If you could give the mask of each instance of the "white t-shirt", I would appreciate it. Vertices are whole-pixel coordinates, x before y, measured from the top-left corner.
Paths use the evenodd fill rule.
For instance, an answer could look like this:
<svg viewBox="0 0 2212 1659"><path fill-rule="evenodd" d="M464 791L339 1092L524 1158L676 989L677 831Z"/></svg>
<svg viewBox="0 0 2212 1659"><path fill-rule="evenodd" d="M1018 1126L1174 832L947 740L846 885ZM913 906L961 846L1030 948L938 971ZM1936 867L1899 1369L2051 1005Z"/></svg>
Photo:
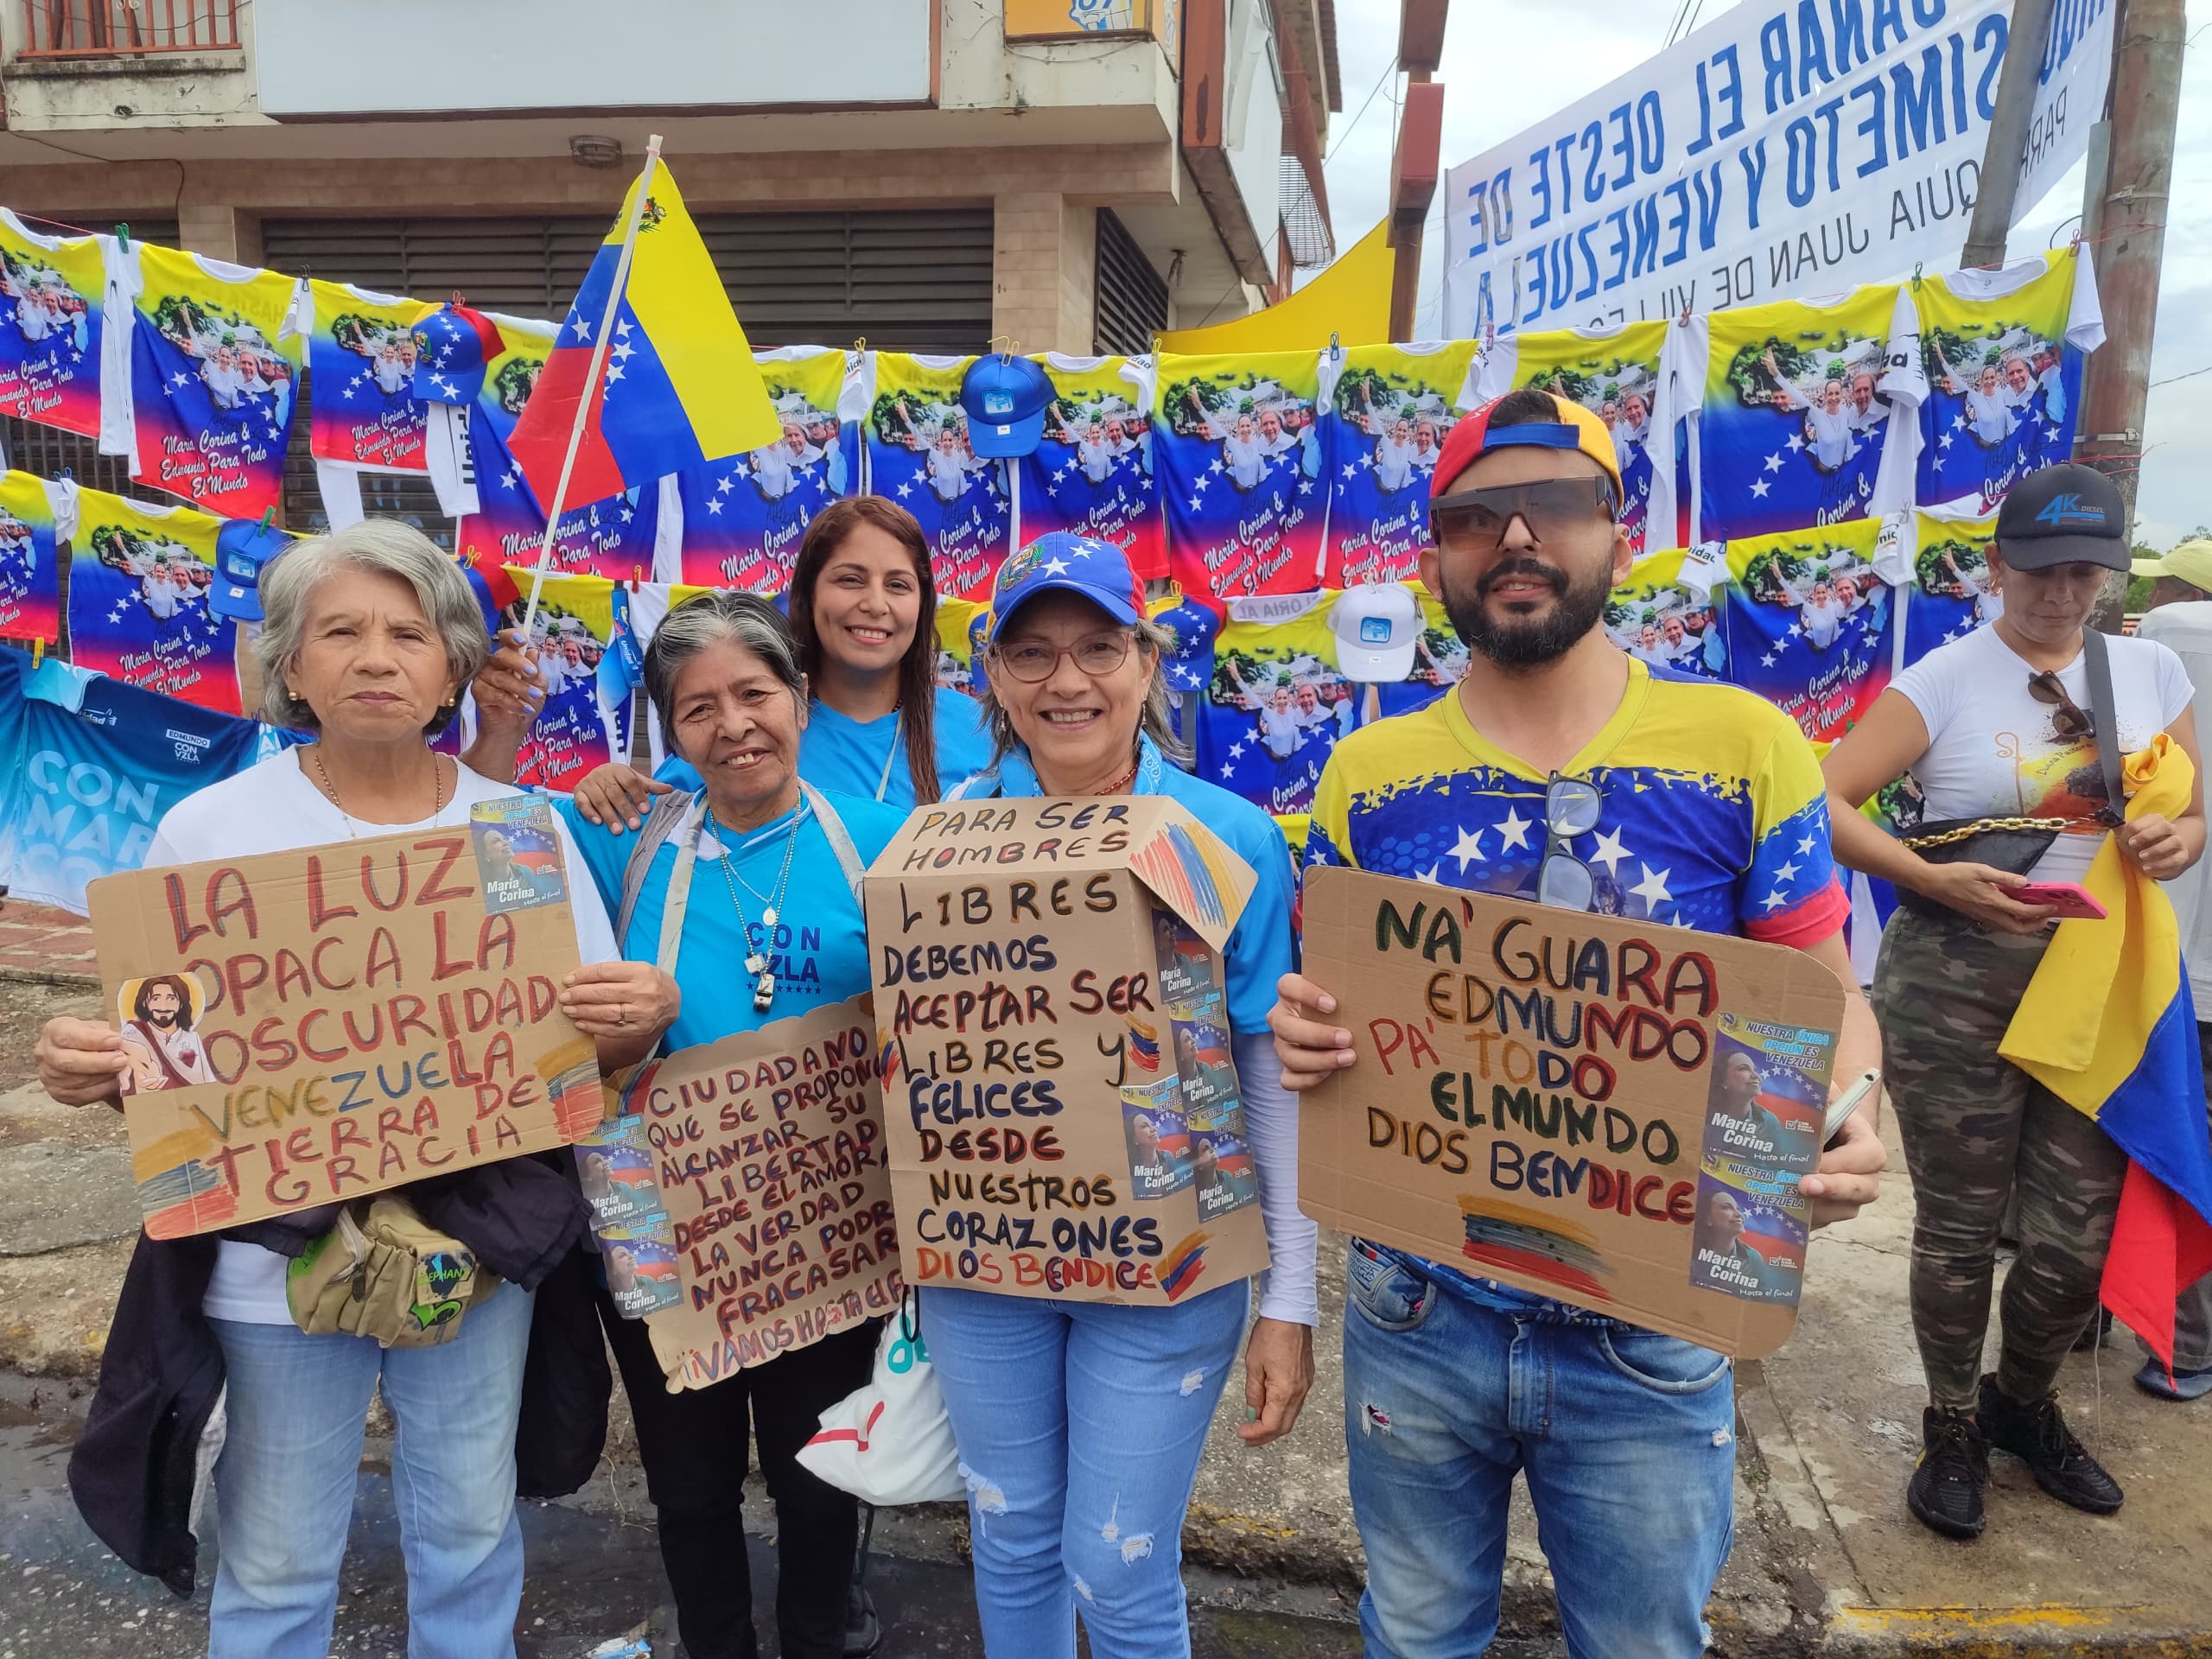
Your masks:
<svg viewBox="0 0 2212 1659"><path fill-rule="evenodd" d="M2206 859L2164 885L2176 910L2183 949L2200 1020L2212 1014L2212 859ZM2177 653L2193 686L2202 694L2212 687L2212 601L2190 601L2161 606L2146 613L2139 627L2138 638L2157 641Z"/></svg>
<svg viewBox="0 0 2212 1659"><path fill-rule="evenodd" d="M143 863L147 868L285 851L438 826L462 827L474 804L512 797L519 791L460 766L454 798L432 818L401 825L349 820L302 770L297 750L289 750L187 798L162 818ZM202 1306L207 1317L251 1323L292 1324L284 1289L285 1258L259 1245L220 1240L215 1269ZM610 922L591 880L572 879L587 868L563 820L554 815L571 877L569 897L581 961L588 963L620 959Z"/></svg>
<svg viewBox="0 0 2212 1659"><path fill-rule="evenodd" d="M2054 734L2055 707L2037 701L2029 691L2031 667L1988 626L1939 648L1898 676L1893 684L1918 710L1931 738L1928 750L1909 767L1925 795L1926 822L2018 817L2089 819L2104 803L2102 774L2093 737L2062 741ZM2190 706L2194 689L2175 652L2151 639L2109 637L2116 735L2124 753L2139 750ZM2086 874L2107 831L2101 825L2085 822L2078 831L2062 832L2030 873L2037 880L2076 882ZM2058 676L2066 691L2086 716L2091 709L2086 659L2079 655Z"/></svg>

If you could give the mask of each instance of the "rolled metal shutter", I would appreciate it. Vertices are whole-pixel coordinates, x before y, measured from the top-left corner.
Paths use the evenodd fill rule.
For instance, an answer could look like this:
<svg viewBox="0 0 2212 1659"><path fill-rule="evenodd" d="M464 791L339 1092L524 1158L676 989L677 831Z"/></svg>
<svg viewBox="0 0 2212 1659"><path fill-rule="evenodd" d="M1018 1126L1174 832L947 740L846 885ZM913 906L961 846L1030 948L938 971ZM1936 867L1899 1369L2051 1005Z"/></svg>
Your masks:
<svg viewBox="0 0 2212 1659"><path fill-rule="evenodd" d="M1109 208L1098 209L1096 238L1095 351L1099 354L1142 355L1152 351L1154 335L1168 326L1168 288L1139 244Z"/></svg>
<svg viewBox="0 0 2212 1659"><path fill-rule="evenodd" d="M863 337L873 347L925 352L974 352L988 344L992 302L993 213L987 208L908 213L702 213L694 216L750 340L761 347L791 344L849 345ZM271 269L439 302L458 292L480 308L558 318L571 301L608 228L601 215L494 219L271 219L263 224L264 262ZM366 510L414 523L447 546L453 532L425 479L372 474L363 480ZM285 474L286 521L296 531L325 527L303 418L296 423Z"/></svg>

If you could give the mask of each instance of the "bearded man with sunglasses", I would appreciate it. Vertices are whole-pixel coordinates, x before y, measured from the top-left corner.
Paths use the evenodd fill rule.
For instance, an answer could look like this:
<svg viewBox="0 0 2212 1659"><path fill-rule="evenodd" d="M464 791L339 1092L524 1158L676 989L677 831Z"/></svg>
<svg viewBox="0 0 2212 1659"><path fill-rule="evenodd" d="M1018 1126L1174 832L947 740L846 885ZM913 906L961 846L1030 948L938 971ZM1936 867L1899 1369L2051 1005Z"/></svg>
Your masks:
<svg viewBox="0 0 2212 1659"><path fill-rule="evenodd" d="M1791 719L1747 691L1653 668L1613 645L1599 623L1607 598L1630 566L1616 450L1603 424L1570 400L1527 388L1459 423L1440 453L1421 576L1472 651L1459 687L1419 712L1377 721L1341 741L1318 785L1306 864L1342 864L1565 907L1754 938L1805 950L1852 986L1840 929L1848 907L1830 861L1827 808L1815 755ZM1567 1646L1576 1659L1695 1659L1707 1642L1703 1609L1732 1535L1733 1377L1720 1354L1357 1238L1348 1252L1344 1386L1351 1494L1370 1571L1360 1613L1369 1659L1471 1659L1497 1631L1510 1484L1524 1472L1550 1563ZM1288 1087L1310 1088L1354 1060L1330 987L1288 975L1270 1020ZM1869 1109L1861 1109L1804 1183L1816 1226L1849 1216L1874 1198L1885 1156ZM1872 1017L1852 989L1834 1075L1843 1080L1879 1063Z"/></svg>

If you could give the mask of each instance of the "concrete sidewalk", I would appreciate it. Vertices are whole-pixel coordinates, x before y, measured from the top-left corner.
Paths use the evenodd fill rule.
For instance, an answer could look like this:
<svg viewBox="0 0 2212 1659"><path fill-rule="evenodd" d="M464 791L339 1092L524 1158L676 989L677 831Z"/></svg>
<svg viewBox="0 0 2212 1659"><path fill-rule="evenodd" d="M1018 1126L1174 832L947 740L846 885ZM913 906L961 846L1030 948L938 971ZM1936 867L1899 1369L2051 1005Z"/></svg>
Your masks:
<svg viewBox="0 0 2212 1659"><path fill-rule="evenodd" d="M1777 1357L1740 1368L1737 1539L1711 1610L1718 1652L1738 1659L1772 1655L2082 1653L2212 1654L2212 1402L2179 1407L2145 1396L2128 1381L2141 1357L2125 1336L2069 1361L2062 1395L2076 1430L2128 1491L2126 1507L2109 1520L2081 1516L2041 1495L2016 1461L1996 1458L1987 1535L1971 1545L1940 1540L1909 1517L1904 1504L1924 1396L1905 1306L1912 1198L1896 1147L1883 1201L1866 1217L1817 1236L1798 1332ZM40 963L41 983L0 983L0 1366L83 1390L92 1376L135 1223L119 1118L58 1107L28 1081L29 1039L47 1015L93 1011L92 988ZM1338 1325L1343 1297L1341 1241L1324 1241L1318 1382L1297 1430L1276 1446L1248 1452L1233 1433L1243 1414L1243 1375L1234 1375L1204 1460L1185 1540L1198 1577L1217 1586L1245 1581L1247 1601L1348 1615L1363 1573L1347 1495ZM1558 1626L1530 1512L1516 1499L1503 1634L1539 1646ZM957 1510L883 1517L878 1545L893 1556L956 1560L965 1548L964 1522ZM614 1465L573 1503L639 1502L633 1469ZM617 1459L630 1443L623 1423L614 1438Z"/></svg>

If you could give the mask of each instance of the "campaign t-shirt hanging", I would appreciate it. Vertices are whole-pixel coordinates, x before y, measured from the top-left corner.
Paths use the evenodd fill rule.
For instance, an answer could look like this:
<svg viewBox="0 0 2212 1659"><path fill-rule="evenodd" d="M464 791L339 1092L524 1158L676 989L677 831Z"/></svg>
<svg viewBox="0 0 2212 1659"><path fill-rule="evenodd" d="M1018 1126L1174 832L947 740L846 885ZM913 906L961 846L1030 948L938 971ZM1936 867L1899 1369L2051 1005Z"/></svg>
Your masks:
<svg viewBox="0 0 2212 1659"><path fill-rule="evenodd" d="M1692 540L1728 540L1873 517L1904 503L1897 462L1886 478L1881 470L1894 410L1911 376L1891 349L1893 336L1902 346L1911 328L1910 307L1895 286L1866 286L1828 304L1783 302L1701 315L1671 328L1668 372L1685 408L1696 410L1691 450L1697 505Z"/></svg>
<svg viewBox="0 0 2212 1659"><path fill-rule="evenodd" d="M601 664L616 634L615 584L589 575L562 575L546 578L532 634L547 699L518 754L516 783L568 792L591 770L628 751L618 743L618 734L629 731L634 695L625 683L621 702L611 704L602 695L603 684L613 690L615 676L601 676ZM501 615L501 628L520 626L527 597ZM531 578L528 568L508 572L526 596Z"/></svg>
<svg viewBox="0 0 2212 1659"><path fill-rule="evenodd" d="M1980 513L1994 512L2012 484L2032 470L2072 459L2085 354L2102 344L2105 334L2092 263L2072 251L2057 251L1993 270L1975 270L1927 277L1906 289L1917 313L1920 342L1916 500L1924 507L1953 505Z"/></svg>
<svg viewBox="0 0 2212 1659"><path fill-rule="evenodd" d="M222 520L181 505L160 507L80 486L76 492L77 512L69 579L68 614L73 663L130 684L225 714L240 714L240 696L235 671L235 623L215 615L207 601Z"/></svg>
<svg viewBox="0 0 2212 1659"><path fill-rule="evenodd" d="M1154 459L1164 504L1171 573L1186 592L1226 597L1307 592L1317 585L1328 500L1318 424L1319 355L1299 352L1236 356L1160 356L1157 364L1159 391L1154 416Z"/></svg>
<svg viewBox="0 0 2212 1659"><path fill-rule="evenodd" d="M1276 815L1309 814L1321 771L1339 738L1357 723L1359 690L1338 673L1328 616L1334 593L1230 599L1225 620L1216 638L1211 680L1200 711L1195 772Z"/></svg>
<svg viewBox="0 0 2212 1659"><path fill-rule="evenodd" d="M0 207L0 414L96 437L100 434L103 306L106 288L106 238L94 236L53 237L36 234L12 213Z"/></svg>
<svg viewBox="0 0 2212 1659"><path fill-rule="evenodd" d="M1074 357L1055 353L1038 356L1056 392L1038 448L1019 462L1020 537L1025 544L1051 532L1065 531L1103 540L1122 548L1135 574L1146 580L1166 575L1167 568L1153 458L1151 359L1116 356Z"/></svg>
<svg viewBox="0 0 2212 1659"><path fill-rule="evenodd" d="M1408 580L1417 575L1419 555L1430 544L1427 509L1441 442L1471 398L1472 340L1410 346L1370 346L1324 354L1320 366L1321 442L1330 491L1326 531L1325 581L1332 588Z"/></svg>
<svg viewBox="0 0 2212 1659"><path fill-rule="evenodd" d="M812 518L831 501L855 492L859 486L859 429L866 398L846 399L848 386L859 389L844 351L815 346L793 346L754 353L767 393L783 423L776 443L678 474L682 512L681 575L684 582L770 594L785 591L801 541Z"/></svg>
<svg viewBox="0 0 2212 1659"><path fill-rule="evenodd" d="M92 879L140 868L162 816L188 796L252 764L264 747L265 729L254 721L200 709L107 678L95 677L81 686L81 699L73 709L41 696L41 678L68 667L52 659L36 674L24 652L0 651L0 706L21 711L22 748L6 770L9 781L0 817L0 874L16 899L86 913L85 888Z"/></svg>
<svg viewBox="0 0 2212 1659"><path fill-rule="evenodd" d="M148 245L136 245L117 260L118 284L130 301L130 372L127 384L103 391L128 401L130 478L229 517L254 518L281 502L283 462L304 355L297 328L298 281L292 277Z"/></svg>
<svg viewBox="0 0 2212 1659"><path fill-rule="evenodd" d="M874 353L874 386L866 427L868 493L893 499L915 515L931 551L933 580L938 598L986 599L1012 540L1012 507L1008 473L1005 463L976 455L969 442L967 418L958 403L960 385L972 358Z"/></svg>
<svg viewBox="0 0 2212 1659"><path fill-rule="evenodd" d="M1821 528L1732 542L1726 554L1726 623L1733 682L1755 691L1794 717L1810 741L1835 741L1859 720L1892 677L1894 595L1873 569L1881 522L1862 519Z"/></svg>
<svg viewBox="0 0 2212 1659"><path fill-rule="evenodd" d="M1685 576L1686 550L1677 549L1650 555L1635 563L1628 580L1612 590L1603 615L1606 632L1617 645L1650 666L1708 679L1730 679L1726 612L1722 601Z"/></svg>
<svg viewBox="0 0 2212 1659"><path fill-rule="evenodd" d="M1910 666L1937 648L1994 621L2004 607L1987 556L1994 539L1995 518L1953 511L1932 512L1923 510L1912 514L1911 587L1904 624L1904 663Z"/></svg>
<svg viewBox="0 0 2212 1659"><path fill-rule="evenodd" d="M53 643L59 638L60 596L58 545L73 534L76 486L67 482L50 482L28 473L10 471L0 475L0 638Z"/></svg>
<svg viewBox="0 0 2212 1659"><path fill-rule="evenodd" d="M309 279L311 322L308 349L311 448L331 522L335 527L359 520L359 487L348 475L363 471L420 473L427 471L428 406L413 391L417 348L413 325L438 308L410 298L379 294L347 284Z"/></svg>

